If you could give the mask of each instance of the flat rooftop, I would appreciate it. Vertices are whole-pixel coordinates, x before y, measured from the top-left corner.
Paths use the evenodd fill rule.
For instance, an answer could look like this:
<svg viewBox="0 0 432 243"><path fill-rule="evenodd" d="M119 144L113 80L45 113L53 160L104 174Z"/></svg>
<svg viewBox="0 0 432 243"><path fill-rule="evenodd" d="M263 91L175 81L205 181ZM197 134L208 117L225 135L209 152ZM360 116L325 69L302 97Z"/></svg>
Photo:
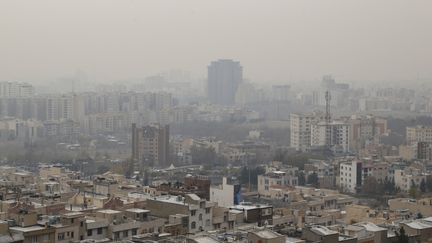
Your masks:
<svg viewBox="0 0 432 243"><path fill-rule="evenodd" d="M124 211L135 213L148 213L151 211L149 210L142 209L136 208L130 208L132 209L128 209Z"/></svg>
<svg viewBox="0 0 432 243"><path fill-rule="evenodd" d="M230 209L237 210L249 210L261 208L269 208L273 206L262 204L241 204L239 205L234 205L230 207Z"/></svg>
<svg viewBox="0 0 432 243"><path fill-rule="evenodd" d="M117 214L122 212L120 211L109 209L104 209L106 210L101 210L97 211L98 213L111 214Z"/></svg>
<svg viewBox="0 0 432 243"><path fill-rule="evenodd" d="M27 232L37 231L46 229L45 227L36 225L37 226L23 227L10 227L10 230L26 233Z"/></svg>

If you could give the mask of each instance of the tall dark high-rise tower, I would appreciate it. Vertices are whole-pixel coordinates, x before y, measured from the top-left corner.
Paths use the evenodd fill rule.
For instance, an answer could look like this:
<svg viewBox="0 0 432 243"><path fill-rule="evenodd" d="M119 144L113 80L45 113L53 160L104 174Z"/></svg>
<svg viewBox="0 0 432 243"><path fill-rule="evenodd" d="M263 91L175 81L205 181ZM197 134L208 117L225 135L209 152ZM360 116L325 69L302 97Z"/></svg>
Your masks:
<svg viewBox="0 0 432 243"><path fill-rule="evenodd" d="M220 60L211 62L211 63L208 67L207 92L209 101L213 104L226 105L233 105L235 101L235 96L239 85L242 81L243 77L242 73L243 69L239 62L228 59L222 59Z"/></svg>

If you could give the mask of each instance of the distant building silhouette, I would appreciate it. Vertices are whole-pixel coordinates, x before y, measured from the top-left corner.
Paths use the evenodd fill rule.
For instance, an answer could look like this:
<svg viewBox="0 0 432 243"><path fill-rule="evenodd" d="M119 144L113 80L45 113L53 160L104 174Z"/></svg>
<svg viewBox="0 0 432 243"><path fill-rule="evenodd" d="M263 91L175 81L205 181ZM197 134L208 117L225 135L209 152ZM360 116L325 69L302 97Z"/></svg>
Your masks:
<svg viewBox="0 0 432 243"><path fill-rule="evenodd" d="M235 101L235 96L239 85L242 81L242 67L239 62L227 59L222 59L220 60L211 62L211 63L208 67L208 72L207 87L208 97L209 101L213 104L226 105L233 105Z"/></svg>

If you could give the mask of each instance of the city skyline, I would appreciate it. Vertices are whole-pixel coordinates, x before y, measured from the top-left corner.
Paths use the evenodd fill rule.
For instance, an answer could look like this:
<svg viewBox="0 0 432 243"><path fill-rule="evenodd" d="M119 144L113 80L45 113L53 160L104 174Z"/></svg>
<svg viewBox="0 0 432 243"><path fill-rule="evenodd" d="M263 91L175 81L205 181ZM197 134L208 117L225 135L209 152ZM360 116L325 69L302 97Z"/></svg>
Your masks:
<svg viewBox="0 0 432 243"><path fill-rule="evenodd" d="M275 82L279 83L318 80L325 74L333 74L337 79L352 82L379 81L428 80L432 79L431 56L432 34L429 30L431 1L344 1L334 0L322 2L300 1L274 1L270 4L259 1L221 1L204 3L200 1L190 0L174 3L167 1L77 1L62 3L56 1L44 0L36 3L31 2L3 1L0 5L0 25L3 31L0 47L0 65L2 69L0 80L45 82L73 76L76 70L83 70L90 81L105 82L146 77L165 70L177 69L190 71L194 77L205 78L205 66L209 61L223 58L239 60L246 68L246 77L256 82Z"/></svg>

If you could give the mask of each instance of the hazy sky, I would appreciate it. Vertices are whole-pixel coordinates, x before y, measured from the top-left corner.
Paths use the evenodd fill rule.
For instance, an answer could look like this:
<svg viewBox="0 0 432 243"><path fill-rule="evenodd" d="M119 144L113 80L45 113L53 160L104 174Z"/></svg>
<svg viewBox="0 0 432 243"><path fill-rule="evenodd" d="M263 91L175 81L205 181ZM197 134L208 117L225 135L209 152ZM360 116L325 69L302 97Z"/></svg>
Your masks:
<svg viewBox="0 0 432 243"><path fill-rule="evenodd" d="M432 0L402 0L271 0L174 0L170 1L160 0L149 1L143 0L51 0L0 0L0 80L48 80L71 75L78 69L85 71L92 80L100 81L145 76L171 69L181 69L189 71L196 77L205 77L208 63L212 60L222 58L232 58L240 61L244 68L244 76L254 81L275 82L317 79L324 74L332 74L340 80L394 80L424 78L432 78Z"/></svg>

